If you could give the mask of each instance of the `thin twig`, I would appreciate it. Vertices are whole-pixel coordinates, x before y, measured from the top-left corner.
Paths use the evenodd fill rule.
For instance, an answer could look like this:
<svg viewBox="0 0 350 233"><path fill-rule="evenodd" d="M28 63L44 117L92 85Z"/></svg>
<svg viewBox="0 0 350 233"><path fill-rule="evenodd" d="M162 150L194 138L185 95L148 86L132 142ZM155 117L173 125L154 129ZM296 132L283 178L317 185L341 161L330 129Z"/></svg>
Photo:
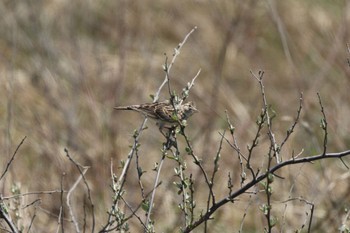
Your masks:
<svg viewBox="0 0 350 233"><path fill-rule="evenodd" d="M28 204L20 208L23 209L27 208L33 205L36 205L33 207L40 205L41 201L41 199L37 199Z"/></svg>
<svg viewBox="0 0 350 233"><path fill-rule="evenodd" d="M199 69L197 73L194 77L191 82L190 81L184 89L183 88L182 94L182 98L179 104L183 104L181 103L187 99L189 90L194 86L194 83L197 78L199 75L201 71L201 69Z"/></svg>
<svg viewBox="0 0 350 233"><path fill-rule="evenodd" d="M205 213L201 215L201 217L190 226L184 229L182 233L188 233L209 219L212 214L216 212L219 208L229 202L230 202L238 196L241 195L257 184L261 181L267 178L268 175L274 173L284 167L289 165L293 165L303 163L308 163L313 162L319 160L328 159L332 159L344 157L350 155L350 150L341 152L321 154L308 157L300 158L296 159L292 159L279 163L272 167L268 171L264 173L252 180L241 188L235 192L228 196L227 196L220 200L214 205Z"/></svg>
<svg viewBox="0 0 350 233"><path fill-rule="evenodd" d="M71 204L71 198L70 198L73 192L79 183L83 178L83 177L81 174L78 179L75 182L71 188L68 192L67 195L67 199L66 203L68 207L71 217L76 229L76 232L80 232L79 225L74 213L73 208ZM83 170L83 175L87 172L88 168L85 168L85 170Z"/></svg>
<svg viewBox="0 0 350 233"><path fill-rule="evenodd" d="M24 193L14 195L1 198L4 200L7 200L15 198L22 197L30 195L37 195L46 194L50 195L56 193L66 192L68 191L60 190L53 190L49 191L36 191Z"/></svg>
<svg viewBox="0 0 350 233"><path fill-rule="evenodd" d="M4 177L8 170L15 157L15 156L17 153L17 152L21 146L24 142L26 138L26 135L21 141L17 147L10 160L7 164L5 169L0 178L1 181L3 177Z"/></svg>
<svg viewBox="0 0 350 233"><path fill-rule="evenodd" d="M280 151L284 145L288 140L290 136L293 132L296 126L299 121L302 109L303 99L303 94L301 91L299 101L299 107L297 111L297 115L291 127L287 130L287 134L285 138L282 142L280 147Z"/></svg>
<svg viewBox="0 0 350 233"><path fill-rule="evenodd" d="M172 60L168 66L167 67L167 72L163 82L160 86L154 97L154 98L153 102L157 102L159 98L160 93L165 84L168 82L168 75L173 65L174 64L177 57L180 53L180 51L183 46L186 42L189 37L197 28L197 26L195 26L185 37L183 41L174 49L174 52Z"/></svg>
<svg viewBox="0 0 350 233"><path fill-rule="evenodd" d="M113 181L116 188L115 192L115 198L109 212L107 221L106 223L100 232L105 232L109 231L110 227L112 226L111 221L112 223L113 211L118 208L116 208L120 199L121 195L123 191L123 187L125 183L128 169L129 169L131 161L136 151L139 144L138 142L141 135L141 133L144 129L145 125L147 121L147 117L145 117L145 118L138 130L134 133L134 141L131 150L130 150L126 161L124 164L123 169L119 178L117 181ZM111 165L111 170L112 168L112 163ZM113 173L112 176L113 178Z"/></svg>
<svg viewBox="0 0 350 233"><path fill-rule="evenodd" d="M143 204L143 202L142 202L134 209L127 203L125 199L121 196L121 199L129 209L131 212L131 214L123 219L123 221L119 224L113 227L108 229L109 230L103 230L99 231L100 233L111 232L119 229L120 231L120 227L130 219L134 216L135 216L143 227L146 228L146 227L139 216L135 213L140 209ZM147 193L145 197L147 198L148 197L152 194L153 190L153 188L151 191ZM161 181L156 187L157 188L161 185Z"/></svg>
<svg viewBox="0 0 350 233"><path fill-rule="evenodd" d="M144 128L147 121L147 119L146 117L137 131L136 136L134 140L134 142L130 151L128 155L128 158L123 167L122 173L121 174L118 180L119 185L120 183L121 189L120 189L121 191L124 184L126 178L126 174L130 165L130 163L134 154L136 150L138 145L138 141L140 137L141 133Z"/></svg>
<svg viewBox="0 0 350 233"><path fill-rule="evenodd" d="M297 174L296 172L293 178L293 181L291 182L291 186L289 190L289 197L291 197L294 190L295 189L298 177L302 174L302 169L304 165L304 164L300 166L300 169L299 167ZM284 228L286 216L287 214L287 209L288 205L286 204L285 204L282 218L281 223L281 232L285 232Z"/></svg>
<svg viewBox="0 0 350 233"><path fill-rule="evenodd" d="M221 155L222 146L226 131L223 131L223 133L220 133L221 136L219 144L219 147L217 151L216 156L214 160L214 167L210 182L211 184L210 190L211 189L213 189L215 176L219 169L219 162ZM215 202L215 196L213 191L211 190L210 194L212 199L212 203L214 206Z"/></svg>
<svg viewBox="0 0 350 233"><path fill-rule="evenodd" d="M131 161L135 152L136 151L139 144L138 142L142 131L144 128L147 121L147 119L146 117L137 131L136 136L134 139L134 141L131 149L129 153L126 161L123 167L122 173L121 174L117 182L118 186L118 191L117 196L119 197L123 189L124 184L126 180L127 171L128 171ZM113 206L115 206L115 204L117 204L118 199L117 197Z"/></svg>
<svg viewBox="0 0 350 233"><path fill-rule="evenodd" d="M251 160L253 153L254 149L258 146L259 142L259 139L266 120L266 115L267 109L265 108L263 108L262 113L261 111L260 117L257 121L258 128L255 135L254 139L252 141L252 145L248 146L250 145L247 146L248 150L248 155L246 167L251 173L254 180L256 176L257 175L254 170L251 164Z"/></svg>
<svg viewBox="0 0 350 233"><path fill-rule="evenodd" d="M243 158L246 162L248 161L245 155L242 153L240 148L239 148L237 140L234 133L235 133L235 128L230 121L227 111L225 111L226 115L226 120L229 126L230 132L232 139L233 143L231 143L225 136L224 138L227 143L237 152L238 158L240 165L241 173L240 171L241 181L240 180L241 188L247 178L245 167L250 167L253 176L254 178L255 174L251 167L251 165L248 165L244 166L243 162ZM230 193L232 192L232 187L230 186L231 188L228 189L230 189Z"/></svg>
<svg viewBox="0 0 350 233"><path fill-rule="evenodd" d="M60 199L60 212L58 218L58 227L57 231L59 230L59 226L61 225L62 233L64 233L64 222L63 220L65 216L64 215L65 210L64 207L64 199L63 182L66 174L64 172L61 177L61 181L60 184L61 188Z"/></svg>
<svg viewBox="0 0 350 233"><path fill-rule="evenodd" d="M350 169L348 165L347 165L343 159L344 158L340 158L341 161L345 167L349 170Z"/></svg>
<svg viewBox="0 0 350 233"><path fill-rule="evenodd" d="M350 46L348 43L347 45L347 49L349 54L350 54ZM350 68L350 59L349 58L347 59L348 65Z"/></svg>
<svg viewBox="0 0 350 233"><path fill-rule="evenodd" d="M164 162L165 156L165 152L163 152L163 155L159 164L157 171L156 178L154 184L153 191L152 189L151 199L149 204L149 208L147 214L146 224L145 224L147 227L150 222L151 215L152 211L152 209L154 202L156 188L158 185L160 174L160 172L162 168ZM144 229L147 230L147 229L148 228Z"/></svg>
<svg viewBox="0 0 350 233"><path fill-rule="evenodd" d="M144 172L141 167L139 163L139 156L138 151L137 149L135 153L136 157L136 166L138 177L138 181L141 193L141 196L144 202L145 198L144 187L143 188L142 180L141 178Z"/></svg>
<svg viewBox="0 0 350 233"><path fill-rule="evenodd" d="M90 167L83 166L81 165L72 158L69 153L67 149L65 147L65 151L66 155L73 164L75 165L79 172L83 180L85 186L87 190L88 195L88 199L91 207L92 227L91 231L94 232L95 224L95 219L94 206L91 195L91 190L87 181L84 175L83 171L85 170L85 173L89 168Z"/></svg>
<svg viewBox="0 0 350 233"><path fill-rule="evenodd" d="M147 227L142 221L142 220L136 213L140 207L141 207L143 203L142 202L138 205L136 209L134 211L133 209L129 203L122 197L121 198L125 204L129 209L131 211L131 215L129 217L125 218L125 219L124 223L125 222L133 216L135 216L140 223L144 228L145 230Z"/></svg>
<svg viewBox="0 0 350 233"><path fill-rule="evenodd" d="M34 219L35 219L37 215L36 214L37 210L36 206L34 209L34 213L31 219L30 224L28 228L27 233L29 233L31 229L32 225L33 227ZM39 202L40 205L40 200L36 200L35 202L31 203L32 204Z"/></svg>
<svg viewBox="0 0 350 233"><path fill-rule="evenodd" d="M267 2L270 7L270 8L272 15L273 20L276 22L277 27L280 38L282 45L282 49L283 47L284 54L289 64L291 69L295 72L296 71L295 66L289 47L287 39L287 34L283 23L279 14L278 13L275 1L273 0L268 0Z"/></svg>
<svg viewBox="0 0 350 233"><path fill-rule="evenodd" d="M58 219L58 223L56 233L58 233L61 225L62 217L62 211L63 213L62 209L63 211L62 205L59 210L61 210L59 212ZM63 232L64 232L63 228L62 231Z"/></svg>
<svg viewBox="0 0 350 233"><path fill-rule="evenodd" d="M19 233L19 232L13 221L11 217L8 213L7 207L6 207L5 203L0 200L1 201L0 206L0 218L5 220L5 221L13 233Z"/></svg>
<svg viewBox="0 0 350 233"><path fill-rule="evenodd" d="M209 190L207 201L207 207L206 211L209 211L210 207L211 206L215 205L216 199L215 201L215 196L213 191L215 174L216 174L219 168L218 162L219 162L221 150L222 150L222 145L225 135L226 131L222 132L224 133L220 133L221 137L219 144L219 147L217 151L216 156L214 160L214 167L210 181ZM208 226L207 227L208 222L206 221L205 220L204 227L204 232L207 232Z"/></svg>
<svg viewBox="0 0 350 233"><path fill-rule="evenodd" d="M183 41L174 49L174 52L173 57L169 65L168 64L168 59L166 55L165 62L163 68L165 72L165 78L163 82L160 86L154 97L154 101L152 102L156 102L158 101L160 92L166 83L168 84L168 91L171 98L171 102L174 106L176 116L177 114L176 109L174 101L171 90L170 81L169 76L170 78L170 71L172 67L175 62L177 57L180 53L181 49L186 42L189 37L197 28L198 27L194 27L185 37ZM164 148L163 151L163 155L158 168L156 178L154 184L154 188L152 193L148 211L147 216L146 223L147 227L150 222L151 213L154 202L155 192L156 192L156 188L155 188L158 183L162 167L165 157L165 152L166 148ZM192 81L188 87L190 89L194 84L195 79L197 78L200 72L199 70L196 75L192 80ZM171 137L171 132L169 132L169 137ZM183 100L186 98L182 99Z"/></svg>
<svg viewBox="0 0 350 233"><path fill-rule="evenodd" d="M306 204L311 206L310 209L310 218L308 226L308 231L306 232L310 233L311 232L311 228L313 216L314 210L314 203L311 202L301 197L298 197L294 198L290 198L282 203L285 203L291 201L299 200L301 202L307 203Z"/></svg>
<svg viewBox="0 0 350 233"><path fill-rule="evenodd" d="M84 177L84 176L88 169L88 167L85 167L81 172L80 176L78 178L69 190L67 194L67 199L66 203L68 207L70 214L71 217L75 227L76 231L76 232L80 232L79 225L73 210L73 208L71 204L71 198L70 198L73 192L79 183Z"/></svg>
<svg viewBox="0 0 350 233"><path fill-rule="evenodd" d="M255 79L257 79L259 83L263 101L265 112L267 125L268 127L268 133L271 143L272 148L274 153L274 155L276 158L277 163L280 163L281 161L279 154L279 151L276 139L272 129L272 118L269 113L268 108L268 104L265 92L265 88L263 84L263 81L264 71L259 71L257 77L251 70L251 73Z"/></svg>
<svg viewBox="0 0 350 233"><path fill-rule="evenodd" d="M321 127L324 132L323 149L323 154L326 154L327 149L328 137L328 129L327 127L328 125L325 112L324 109L321 98L319 93L317 93L318 98L321 109L321 114L322 112L323 118L321 120Z"/></svg>
<svg viewBox="0 0 350 233"><path fill-rule="evenodd" d="M244 210L244 214L243 214L241 222L240 227L239 233L243 232L243 226L245 218L246 218L249 207L254 203L254 199L253 197L252 199L253 195L249 195L249 198L250 202L249 200L248 204ZM256 194L255 192L254 194Z"/></svg>
<svg viewBox="0 0 350 233"><path fill-rule="evenodd" d="M209 187L211 187L210 179L209 181L208 175L205 170L199 158L195 155L192 147L188 137L187 136L184 131L184 126L180 126L181 132L186 142L188 149L188 154L191 155L194 160L194 162L200 169L205 179L205 181L210 191L212 197L213 196L214 196L213 190Z"/></svg>

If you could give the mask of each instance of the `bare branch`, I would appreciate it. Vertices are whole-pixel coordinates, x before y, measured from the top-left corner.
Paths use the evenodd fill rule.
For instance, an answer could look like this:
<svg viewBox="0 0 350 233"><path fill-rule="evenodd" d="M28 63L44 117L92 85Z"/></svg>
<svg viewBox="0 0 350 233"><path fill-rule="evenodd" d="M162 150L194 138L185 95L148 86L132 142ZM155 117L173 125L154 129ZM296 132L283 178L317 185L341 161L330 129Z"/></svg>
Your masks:
<svg viewBox="0 0 350 233"><path fill-rule="evenodd" d="M313 217L314 209L314 203L311 202L301 197L297 197L295 198L291 198L283 202L285 203L290 201L299 200L301 202L307 203L306 204L311 206L310 209L310 215L308 227L308 231L306 232L310 233L311 231L311 226Z"/></svg>
<svg viewBox="0 0 350 233"><path fill-rule="evenodd" d="M66 203L68 207L70 214L70 215L75 226L76 232L80 232L79 225L73 210L73 208L71 204L71 198L70 198L73 192L79 183L82 179L86 182L85 178L85 174L89 168L90 167L85 167L79 164L75 161L73 159L69 154L67 149L65 148L64 150L66 154L66 155L70 160L76 166L80 173L80 175L78 178L69 190L67 194L67 198ZM84 169L81 169L82 168Z"/></svg>
<svg viewBox="0 0 350 233"><path fill-rule="evenodd" d="M69 190L67 194L67 199L66 203L68 207L70 214L70 215L75 226L76 232L80 232L79 225L75 215L73 209L71 202L71 196L73 192L77 186L83 178L88 169L89 168L85 168L82 172L82 176L81 174Z"/></svg>
<svg viewBox="0 0 350 233"><path fill-rule="evenodd" d="M149 205L149 210L148 208L146 223L145 225L147 226L149 225L152 211L152 209L154 202L155 195L156 189L158 185L160 174L160 172L162 168L164 162L165 156L165 151L164 151L160 162L157 171L156 178L154 182L154 186L152 191L151 198Z"/></svg>
<svg viewBox="0 0 350 233"><path fill-rule="evenodd" d="M5 204L0 197L0 218L5 220L5 221L13 233L17 233L19 232L17 228L12 220L11 216L8 213L8 212L7 208Z"/></svg>
<svg viewBox="0 0 350 233"><path fill-rule="evenodd" d="M173 65L174 64L177 57L180 53L181 50L183 46L186 42L189 37L197 28L197 26L195 26L185 37L183 41L174 49L174 52L172 60L169 65L166 64L164 68L165 72L166 70L166 75L163 82L160 86L154 97L153 102L157 102L159 98L160 93L165 84L167 83L169 78L168 75Z"/></svg>
<svg viewBox="0 0 350 233"><path fill-rule="evenodd" d="M46 194L50 195L56 193L66 192L68 191L58 190L53 190L49 191L35 191L24 193L16 194L11 196L3 197L2 200L7 200L15 198L22 197L30 195L37 195Z"/></svg>
<svg viewBox="0 0 350 233"><path fill-rule="evenodd" d="M285 138L282 142L280 148L280 152L281 150L284 145L288 140L290 136L294 131L295 128L299 121L302 109L303 97L303 93L300 93L299 103L299 107L297 111L297 115L291 127L287 130L287 134Z"/></svg>
<svg viewBox="0 0 350 233"><path fill-rule="evenodd" d="M317 93L318 98L321 109L321 114L322 112L323 118L321 120L321 127L324 132L323 149L323 154L326 154L327 149L328 137L328 125L325 112L324 109L321 98L319 93Z"/></svg>
<svg viewBox="0 0 350 233"><path fill-rule="evenodd" d="M85 186L87 190L89 203L90 203L92 214L92 232L94 231L95 225L95 221L94 206L91 195L91 190L87 181L84 175L89 168L90 167L83 166L76 162L69 154L68 150L65 147L65 151L66 155L73 164L75 165L79 172L84 182Z"/></svg>
<svg viewBox="0 0 350 233"><path fill-rule="evenodd" d="M219 201L214 205L204 214L196 221L190 226L183 230L184 233L188 233L204 222L208 220L213 213L217 211L220 207L234 199L238 196L244 193L251 188L257 184L261 181L267 178L268 175L274 173L280 169L286 166L291 165L303 163L307 163L319 160L328 159L342 158L342 157L350 155L350 150L341 152L321 154L307 157L296 159L291 159L280 163L274 166L264 173L252 180L241 188L235 192Z"/></svg>
<svg viewBox="0 0 350 233"><path fill-rule="evenodd" d="M21 146L24 142L26 138L26 135L22 140L17 147L10 160L7 164L5 169L0 178L1 181L3 177L4 177L8 170L15 157L15 156L17 153L17 152Z"/></svg>
<svg viewBox="0 0 350 233"><path fill-rule="evenodd" d="M13 233L18 233L19 231L18 232L17 228L13 222L11 216L8 214L7 209L4 203L2 202L0 205L0 218L4 219L7 224L10 228Z"/></svg>
<svg viewBox="0 0 350 233"><path fill-rule="evenodd" d="M274 153L274 155L276 158L277 163L281 162L281 159L279 155L279 150L275 136L272 129L272 118L268 110L268 104L265 92L265 88L263 82L264 71L259 71L257 77L252 71L251 73L258 81L259 83L263 101L264 106L264 110L266 118L266 120L268 128L268 133L271 143L272 148Z"/></svg>
<svg viewBox="0 0 350 233"><path fill-rule="evenodd" d="M188 83L186 87L183 89L182 94L182 98L179 104L183 104L181 103L186 100L188 96L190 90L194 85L195 80L196 80L199 75L201 71L201 69L199 69L199 70L192 80L192 81Z"/></svg>

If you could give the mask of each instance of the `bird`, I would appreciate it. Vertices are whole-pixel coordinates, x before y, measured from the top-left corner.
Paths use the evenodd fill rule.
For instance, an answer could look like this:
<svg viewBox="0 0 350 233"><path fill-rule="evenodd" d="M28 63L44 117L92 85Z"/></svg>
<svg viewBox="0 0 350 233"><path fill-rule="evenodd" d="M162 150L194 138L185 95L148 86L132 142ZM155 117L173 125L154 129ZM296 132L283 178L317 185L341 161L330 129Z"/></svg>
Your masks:
<svg viewBox="0 0 350 233"><path fill-rule="evenodd" d="M141 113L150 118L156 121L159 128L162 133L162 128L172 128L177 126L190 117L198 111L195 106L195 105L192 101L182 104L175 105L171 101L167 100L161 102L147 103L136 105L122 106L114 107L114 109L119 110L130 110L135 111Z"/></svg>

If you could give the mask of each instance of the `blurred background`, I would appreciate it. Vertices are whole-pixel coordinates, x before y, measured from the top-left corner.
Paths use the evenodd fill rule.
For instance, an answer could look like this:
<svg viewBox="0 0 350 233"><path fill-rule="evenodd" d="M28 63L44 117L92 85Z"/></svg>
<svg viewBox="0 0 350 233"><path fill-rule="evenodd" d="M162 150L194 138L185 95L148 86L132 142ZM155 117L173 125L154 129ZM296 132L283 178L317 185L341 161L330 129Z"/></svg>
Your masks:
<svg viewBox="0 0 350 233"><path fill-rule="evenodd" d="M274 126L277 139L281 141L296 115L300 93L304 95L302 119L285 148L283 156L285 160L304 149L303 156L319 154L323 149L323 133L320 127L321 114L316 93L321 94L329 126L328 151L335 152L350 149L350 68L347 60L350 56L347 46L349 42L350 4L347 0L336 1L292 0L239 1L179 0L138 1L116 0L86 1L44 0L15 1L0 1L0 69L1 163L3 171L22 137L28 136L0 185L2 196L11 196L15 190L22 193L49 190L69 189L79 175L75 168L65 156L64 147L81 164L91 166L86 176L91 186L97 221L97 229L106 222L106 213L111 203L111 162L116 173L120 174L120 160L126 160L134 129L139 127L143 119L141 115L131 112L113 111L114 106L152 102L151 96L157 91L165 76L162 66L167 55L171 59L175 48L190 30L197 26L197 30L189 37L170 73L172 87L178 94L201 68L201 70L188 99L195 101L200 112L189 120L187 130L197 155L202 158L207 170L211 171L221 132L227 127L225 109L236 129L235 134L243 152L253 138L257 128L255 123L263 105L258 84L250 72L265 71L264 80L268 100L276 114ZM305 214L311 207L299 202L282 203L289 198L302 196L316 205L312 224L315 232L335 232L345 221L346 209L350 204L349 172L340 161L329 161L293 166L282 171L280 175L286 179L274 182L275 214L279 220L279 231L292 232L301 227L308 218ZM266 200L258 195L220 209L210 226L211 232L238 232L245 211L244 232L261 232L266 223L258 207ZM34 220L35 232L53 232L57 227L57 217L60 205L60 193L51 195L30 195L19 199L21 206L25 206L37 199L41 201L39 205L21 212L15 221L27 228L34 211L38 217ZM180 199L172 182L177 179L170 173L162 175L163 184L157 193L154 216L157 232L171 232L179 226L176 209ZM143 181L147 192L151 190L155 174L151 170L161 157L160 150L164 139L153 122L149 120L140 140L140 163L147 172ZM223 149L221 165L216 188L219 199L227 193L227 172L235 178L234 182L239 184L239 165L236 153L226 144ZM127 193L134 205L139 203L140 195L134 164L128 179ZM86 198L84 186L74 196L78 210ZM207 191L202 192L199 185L197 196L204 203L198 203L198 209L205 208ZM266 151L256 152L256 166L264 166ZM165 87L160 96L161 101L170 97ZM164 169L175 167L175 162L167 161ZM197 173L198 168L189 164L189 172Z"/></svg>

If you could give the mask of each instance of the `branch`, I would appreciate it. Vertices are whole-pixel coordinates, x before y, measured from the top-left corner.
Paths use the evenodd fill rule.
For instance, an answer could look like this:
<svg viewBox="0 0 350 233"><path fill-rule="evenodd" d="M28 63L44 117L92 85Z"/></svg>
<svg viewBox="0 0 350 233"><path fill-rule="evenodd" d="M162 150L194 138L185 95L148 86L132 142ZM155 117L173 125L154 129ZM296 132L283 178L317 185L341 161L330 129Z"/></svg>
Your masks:
<svg viewBox="0 0 350 233"><path fill-rule="evenodd" d="M88 169L89 168L85 168L82 173L79 177L75 182L68 192L67 195L67 199L66 203L68 207L71 217L76 229L76 232L80 232L79 225L77 220L74 214L72 206L70 201L71 201L70 195L71 197L72 193L75 189L79 183L83 178L84 175Z"/></svg>
<svg viewBox="0 0 350 233"><path fill-rule="evenodd" d="M251 73L259 83L263 101L266 120L268 128L268 133L271 143L272 148L274 153L274 155L276 158L277 163L281 163L281 159L279 155L279 150L275 136L272 129L272 118L274 118L270 116L268 109L268 104L265 92L265 88L263 84L263 81L264 71L259 71L258 74L260 76L256 76L251 70Z"/></svg>
<svg viewBox="0 0 350 233"><path fill-rule="evenodd" d="M166 155L165 151L163 151L163 154L160 162L158 167L157 168L156 178L154 182L154 186L151 195L151 199L149 204L149 208L147 212L147 216L146 223L145 225L148 227L144 230L147 230L149 225L151 222L151 217L152 209L154 202L155 195L156 189L158 186L159 179L161 170L165 159L165 155Z"/></svg>
<svg viewBox="0 0 350 233"><path fill-rule="evenodd" d="M15 157L15 156L17 153L17 152L21 146L24 142L26 138L26 135L22 140L17 147L10 160L7 164L5 169L0 178L0 180L4 177L8 170Z"/></svg>
<svg viewBox="0 0 350 233"><path fill-rule="evenodd" d="M7 224L10 228L13 233L19 233L18 229L17 228L13 222L11 217L8 213L6 205L2 202L2 198L0 198L1 201L0 206L0 218L4 219Z"/></svg>
<svg viewBox="0 0 350 233"><path fill-rule="evenodd" d="M87 181L85 177L85 174L89 167L83 166L74 160L70 155L67 149L65 148L64 152L65 150L66 155L73 164L75 165L79 172L82 178L84 183L87 190L88 195L88 199L90 203L91 207L92 217L92 232L94 232L95 225L95 221L94 206L91 195L91 190Z"/></svg>
<svg viewBox="0 0 350 233"><path fill-rule="evenodd" d="M314 211L314 207L315 207L314 203L311 202L301 197L297 197L295 198L291 198L283 202L285 203L290 201L299 200L301 202L303 202L310 206L310 217L308 227L308 231L306 232L310 233L311 231L311 227Z"/></svg>
<svg viewBox="0 0 350 233"><path fill-rule="evenodd" d="M164 86L168 81L169 76L168 75L177 57L180 53L180 51L183 46L189 37L197 28L197 26L196 26L185 36L184 40L180 43L179 44L174 50L173 58L169 65L165 64L164 70L166 71L166 75L163 82L160 86L154 97L153 102L157 102L159 98L160 92Z"/></svg>
<svg viewBox="0 0 350 233"><path fill-rule="evenodd" d="M303 94L301 91L299 101L299 107L297 111L297 114L296 118L293 123L291 127L287 130L287 134L285 138L282 143L281 143L279 151L280 149L280 152L282 148L289 138L290 136L293 132L296 126L299 121L302 109L303 99Z"/></svg>
<svg viewBox="0 0 350 233"><path fill-rule="evenodd" d="M296 159L291 159L280 163L273 167L269 170L263 174L252 180L240 189L228 196L222 199L215 204L204 214L195 222L190 226L184 229L183 233L188 233L190 232L205 221L209 219L212 214L216 212L220 207L229 202L230 202L240 195L241 195L258 183L266 178L269 174L274 173L284 167L290 165L298 164L303 163L309 163L315 161L324 159L341 158L345 156L350 155L350 150L341 152L321 154L313 156Z"/></svg>
<svg viewBox="0 0 350 233"><path fill-rule="evenodd" d="M3 197L2 196L2 200L10 200L8 199L23 197L29 195L36 195L47 194L51 194L49 195L56 193L66 192L68 191L58 190L53 190L49 191L36 191L25 193L16 194L11 196Z"/></svg>
<svg viewBox="0 0 350 233"><path fill-rule="evenodd" d="M321 127L324 132L324 136L323 149L323 154L326 154L327 149L328 135L328 129L327 127L328 125L325 112L324 109L321 98L319 93L317 93L318 99L319 99L319 103L321 108L321 112L323 116L323 118L321 120Z"/></svg>
<svg viewBox="0 0 350 233"><path fill-rule="evenodd" d="M84 174L85 175L89 167L85 167L79 164L75 161L73 159L69 154L67 149L65 148L64 150L66 154L66 155L69 159L77 168L80 174L79 178L77 179L73 185L69 190L67 194L67 199L66 203L68 207L71 217L76 229L76 232L80 232L79 225L77 220L74 214L73 209L73 208L70 202L71 200L70 195L71 197L72 193L75 189L81 180L83 179L85 183L86 186L87 184ZM94 226L94 220L93 222L93 228ZM93 206L92 204L92 208L93 210ZM83 170L81 169L82 167L83 169ZM89 191L89 188L88 189ZM91 202L91 199L90 200Z"/></svg>

